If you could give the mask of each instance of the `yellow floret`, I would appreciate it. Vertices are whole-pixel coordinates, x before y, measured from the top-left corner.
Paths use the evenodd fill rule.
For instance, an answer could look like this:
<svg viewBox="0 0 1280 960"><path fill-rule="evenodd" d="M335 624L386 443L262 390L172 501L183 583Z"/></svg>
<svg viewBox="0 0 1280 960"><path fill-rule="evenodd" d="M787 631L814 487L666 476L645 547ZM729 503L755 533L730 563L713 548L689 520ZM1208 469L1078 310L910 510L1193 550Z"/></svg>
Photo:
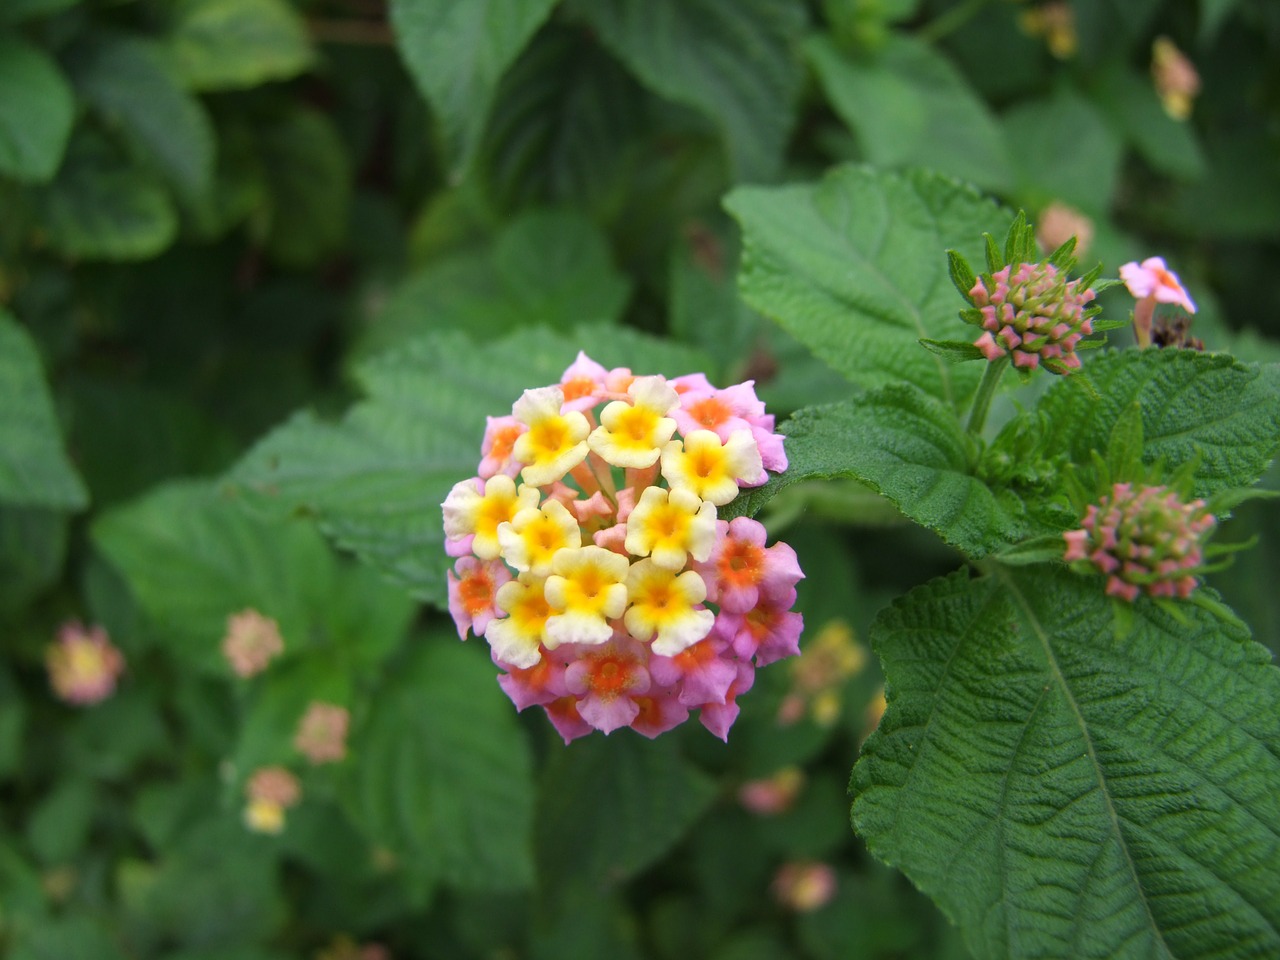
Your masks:
<svg viewBox="0 0 1280 960"><path fill-rule="evenodd" d="M676 429L676 421L665 415L680 402L678 394L662 377L638 377L627 389L632 402L614 401L606 405L601 413L601 424L587 437L590 448L607 462L615 466L637 468L649 467L656 463L663 447L672 437Z"/></svg>
<svg viewBox="0 0 1280 960"><path fill-rule="evenodd" d="M645 489L639 502L628 518L625 550L636 556L650 556L659 565L676 571L684 566L689 555L698 561L706 561L710 555L715 539L716 510L714 504L702 500L688 489L667 490L653 486Z"/></svg>
<svg viewBox="0 0 1280 960"><path fill-rule="evenodd" d="M444 529L447 537L456 538L475 534L472 551L480 558L490 560L499 557L500 549L497 532L500 525L511 520L523 509L536 508L539 497L537 488L522 484L518 490L512 477L499 474L484 482L484 493L477 492L474 481L465 481L455 484L443 505Z"/></svg>
<svg viewBox="0 0 1280 960"><path fill-rule="evenodd" d="M612 638L613 628L607 621L621 616L626 608L627 592L625 584L629 562L626 557L597 546L592 545L575 549L558 551L553 561L553 574L546 582L545 595L552 612L546 624L546 645L550 650L562 643L601 644Z"/></svg>
<svg viewBox="0 0 1280 960"><path fill-rule="evenodd" d="M581 531L576 520L559 500L549 499L539 507L521 510L511 520L500 525L497 534L503 559L518 571L528 571L544 577L551 572L552 560L559 550L581 547Z"/></svg>
<svg viewBox="0 0 1280 960"><path fill-rule="evenodd" d="M706 637L714 622L714 612L695 608L706 599L706 587L701 577L694 571L677 572L658 565L651 559L643 559L632 565L626 579L630 605L625 613L624 622L630 634L638 640L647 641L654 637L651 650L663 656L674 656Z"/></svg>
<svg viewBox="0 0 1280 960"><path fill-rule="evenodd" d="M725 505L737 496L740 482L756 482L764 470L758 447L748 430L736 430L723 445L716 433L705 430L694 430L681 441L669 441L662 450L661 473L672 489L685 489L717 506Z"/></svg>
<svg viewBox="0 0 1280 960"><path fill-rule="evenodd" d="M590 427L584 415L576 410L562 414L563 393L559 385L526 390L513 407L513 415L529 428L515 440L512 453L514 458L525 465L521 475L524 482L537 486L542 486L555 482L584 460L589 450L586 440Z"/></svg>
<svg viewBox="0 0 1280 960"><path fill-rule="evenodd" d="M545 582L543 578L523 574L517 579L506 583L496 592L495 603L508 616L490 621L485 631L485 636L497 658L505 664L519 668L530 668L541 660L540 645L545 641L545 625L551 612L544 595Z"/></svg>

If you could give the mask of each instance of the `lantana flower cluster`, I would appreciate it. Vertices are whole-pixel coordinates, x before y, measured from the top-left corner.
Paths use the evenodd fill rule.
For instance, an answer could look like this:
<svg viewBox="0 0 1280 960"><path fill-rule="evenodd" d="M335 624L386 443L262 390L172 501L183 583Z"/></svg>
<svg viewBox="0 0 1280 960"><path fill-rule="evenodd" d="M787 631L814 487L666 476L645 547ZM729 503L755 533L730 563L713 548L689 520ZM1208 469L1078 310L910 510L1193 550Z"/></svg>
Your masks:
<svg viewBox="0 0 1280 960"><path fill-rule="evenodd" d="M681 723L696 709L703 725L724 740L738 713L736 698L752 686L756 668L797 653L803 618L792 610L801 573L794 551L784 543L767 546L764 527L750 518L718 519L717 509L787 465L782 439L749 381L718 390L702 373L675 378L635 375L627 368L606 369L581 352L557 384L526 390L508 416L488 418L477 476L455 484L442 506L447 552L458 560L449 576L449 606L460 636L485 636L495 663L504 671L498 682L519 709L541 706L566 743L595 729L607 733L625 726L651 738Z"/></svg>
<svg viewBox="0 0 1280 960"><path fill-rule="evenodd" d="M1062 369L1071 370L1081 366L1075 347L1083 337L1093 332L1091 320L1086 308L1096 293L1078 280L1067 280L1065 273L1049 262L1010 264L991 275L989 283L979 276L968 293L970 301L980 314L983 333L974 343L990 361L1007 355L1011 356L1015 367L1035 369L1042 360L1055 360Z"/></svg>
<svg viewBox="0 0 1280 960"><path fill-rule="evenodd" d="M1187 598L1197 585L1197 574L1204 566L1204 543L1217 523L1204 500L1183 501L1176 492L1163 485L1147 486L1116 482L1099 503L1088 506L1080 529L1063 533L1067 546L1063 560L1087 568L1094 568L1108 575L1106 593L1132 603L1142 591L1155 598Z"/></svg>
<svg viewBox="0 0 1280 960"><path fill-rule="evenodd" d="M125 660L119 649L112 645L104 628L97 626L87 628L78 621L69 621L61 627L55 641L46 649L46 663L51 687L59 698L71 705L88 706L101 702L113 694L119 677L125 669Z"/></svg>

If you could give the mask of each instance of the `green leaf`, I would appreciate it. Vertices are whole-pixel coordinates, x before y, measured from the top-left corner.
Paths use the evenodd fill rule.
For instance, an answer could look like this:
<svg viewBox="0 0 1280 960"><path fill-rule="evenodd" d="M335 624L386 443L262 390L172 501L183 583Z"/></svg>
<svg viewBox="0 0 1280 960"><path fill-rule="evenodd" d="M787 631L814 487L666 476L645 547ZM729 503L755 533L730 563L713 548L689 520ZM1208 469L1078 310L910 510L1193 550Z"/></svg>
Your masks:
<svg viewBox="0 0 1280 960"><path fill-rule="evenodd" d="M26 826L26 836L32 850L45 865L54 866L67 863L79 854L88 837L94 816L102 801L92 781L78 777L64 779L34 808Z"/></svg>
<svg viewBox="0 0 1280 960"><path fill-rule="evenodd" d="M19 610L58 578L65 560L68 536L68 515L58 510L34 507L16 507L0 505L0 614Z"/></svg>
<svg viewBox="0 0 1280 960"><path fill-rule="evenodd" d="M1133 630L1117 640L1100 580L1044 566L973 580L964 571L916 589L877 618L872 637L888 676L888 710L852 773L853 821L875 855L900 868L959 925L975 957L1259 957L1280 954L1280 874L1275 869L1280 816L1280 676L1268 653L1237 626L1191 604L1177 620L1143 598L1133 606Z"/></svg>
<svg viewBox="0 0 1280 960"><path fill-rule="evenodd" d="M677 738L665 737L649 742L626 730L613 738L591 737L557 750L545 771L538 797L536 840L539 874L548 878L580 879L597 888L620 884L665 855L712 803L716 792L714 782L681 757Z"/></svg>
<svg viewBox="0 0 1280 960"><path fill-rule="evenodd" d="M211 189L214 166L215 136L211 120L199 100L181 88L161 49L153 43L127 36L105 35L74 49L70 61L70 74L79 95L97 111L105 122L120 129L183 195L200 196Z"/></svg>
<svg viewBox="0 0 1280 960"><path fill-rule="evenodd" d="M87 505L87 493L64 451L58 424L35 345L26 332L4 310L0 308L0 504L16 506L77 510Z"/></svg>
<svg viewBox="0 0 1280 960"><path fill-rule="evenodd" d="M1054 532L1062 528L1043 515L1048 507L1024 503L1013 490L990 487L971 472L972 442L949 407L910 384L898 384L840 404L801 410L778 429L787 437L788 471L771 478L765 486L747 491L720 511L721 519L754 514L776 494L798 480L844 477L860 480L893 502L907 517L939 533L944 540L975 559L1034 534Z"/></svg>
<svg viewBox="0 0 1280 960"><path fill-rule="evenodd" d="M1093 104L1078 95L1065 90L1051 97L1023 101L1003 117L1006 139L1016 167L1020 202L1031 208L1041 208L1056 199L1099 219L1104 219L1110 207L1118 179L1123 152L1121 140L1111 129Z"/></svg>
<svg viewBox="0 0 1280 960"><path fill-rule="evenodd" d="M567 209L530 212L515 220L499 234L489 249L476 253L465 253L430 265L404 282L379 314L360 348L365 354L406 342L414 337L438 330L462 330L480 342L520 329L543 327L567 332L584 323L613 322L620 317L630 294L629 280L615 267L604 235L579 213Z"/></svg>
<svg viewBox="0 0 1280 960"><path fill-rule="evenodd" d="M258 149L266 182L266 206L261 227L269 254L284 265L298 267L309 266L340 247L347 235L352 173L345 146L332 121L324 113L308 108L293 108L261 125L257 132Z"/></svg>
<svg viewBox="0 0 1280 960"><path fill-rule="evenodd" d="M532 884L534 801L531 755L511 705L495 682L495 670L478 647L463 648L454 637L435 635L424 641L372 701L372 716L353 739L352 751L360 757L356 789L363 820L379 841L388 845L417 877L441 881L464 889L501 891L524 888Z"/></svg>
<svg viewBox="0 0 1280 960"><path fill-rule="evenodd" d="M571 9L589 23L607 47L651 89L670 100L696 109L720 127L736 180L766 180L776 176L793 122L804 72L794 52L806 19L802 5L791 0L741 0L728 6L718 0L587 0L570 4Z"/></svg>
<svg viewBox="0 0 1280 960"><path fill-rule="evenodd" d="M398 48L420 90L431 105L439 121L446 157L455 180L460 179L470 166L492 106L495 91L502 76L554 8L557 0L391 0L390 13Z"/></svg>
<svg viewBox="0 0 1280 960"><path fill-rule="evenodd" d="M805 52L833 109L857 136L862 157L880 167L925 167L991 189L1008 188L1013 176L1002 129L984 101L943 54L927 44L905 35L894 34L873 54L850 55L826 35L813 36L805 43Z"/></svg>
<svg viewBox="0 0 1280 960"><path fill-rule="evenodd" d="M896 174L855 166L838 167L819 183L769 188L739 188L730 193L725 204L744 229L744 251L739 283L747 303L776 321L834 369L861 386L874 387L906 379L960 409L975 388L981 373L975 366L954 366L920 348L919 338L950 339L963 328L956 311L965 305L950 280L947 249L957 249L972 262L981 257L983 232L1005 233L1009 216L972 189L947 178L918 171Z"/></svg>
<svg viewBox="0 0 1280 960"><path fill-rule="evenodd" d="M557 382L580 348L605 365L629 365L638 373L683 373L706 367L698 353L622 330L583 328L570 336L529 329L479 348L460 334L423 339L366 363L356 373L369 395L336 424L324 423L309 413L300 413L265 438L233 469L228 479L234 488L243 488L259 503L306 509L317 517L322 532L419 596L443 608L446 602L445 571L451 561L444 555L441 504L454 484L475 475L487 416L505 415L524 389Z"/></svg>
<svg viewBox="0 0 1280 960"><path fill-rule="evenodd" d="M73 138L65 161L54 182L40 191L37 203L40 213L41 232L38 236L55 251L70 258L124 261L151 258L168 247L175 239L178 226L177 215L167 191L145 169L128 161L103 135L82 126Z"/></svg>
<svg viewBox="0 0 1280 960"><path fill-rule="evenodd" d="M278 621L287 654L313 644L340 575L334 556L309 523L302 519L267 521L204 482L177 482L156 489L144 498L102 514L92 528L94 544L122 576L169 652L193 666L226 676L230 671L219 649L229 616L250 607Z"/></svg>
<svg viewBox="0 0 1280 960"><path fill-rule="evenodd" d="M985 359L985 355L974 343L967 341L948 340L944 341L922 338L919 342L927 350L951 363L958 363Z"/></svg>
<svg viewBox="0 0 1280 960"><path fill-rule="evenodd" d="M640 164L636 141L649 132L646 93L628 73L596 43L578 31L552 24L541 30L504 78L495 97L493 111L477 155L477 165L487 182L489 193L505 208L520 209L539 202L568 202L584 208L598 220L613 218L635 188L632 175Z"/></svg>
<svg viewBox="0 0 1280 960"><path fill-rule="evenodd" d="M253 87L269 81L290 78L310 68L313 57L305 26L298 14L285 0L181 0L177 4L166 40L179 74L190 88L196 90L227 90Z"/></svg>
<svg viewBox="0 0 1280 960"><path fill-rule="evenodd" d="M0 8L0 23L15 23L26 19L53 14L78 5L83 0L6 0L5 4Z"/></svg>
<svg viewBox="0 0 1280 960"><path fill-rule="evenodd" d="M28 182L46 182L52 179L62 160L73 124L75 103L71 87L52 59L40 49L13 35L0 34L0 175Z"/></svg>
<svg viewBox="0 0 1280 960"><path fill-rule="evenodd" d="M1088 363L1085 374L1100 396L1096 398L1067 378L1053 386L1038 406L1052 425L1053 444L1075 463L1088 464L1091 451L1107 452L1116 425L1136 401L1141 407L1142 462L1150 465L1162 459L1170 472L1196 461L1192 494L1198 497L1254 484L1280 446L1280 394L1275 367L1247 366L1225 355L1182 350L1106 351Z"/></svg>

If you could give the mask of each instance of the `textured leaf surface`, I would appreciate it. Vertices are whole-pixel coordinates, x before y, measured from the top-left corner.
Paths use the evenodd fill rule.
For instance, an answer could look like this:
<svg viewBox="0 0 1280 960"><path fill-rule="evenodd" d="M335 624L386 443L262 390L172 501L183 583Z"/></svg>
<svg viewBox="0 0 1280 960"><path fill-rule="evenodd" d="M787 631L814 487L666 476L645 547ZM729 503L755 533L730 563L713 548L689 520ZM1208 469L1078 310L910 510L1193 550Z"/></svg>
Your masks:
<svg viewBox="0 0 1280 960"><path fill-rule="evenodd" d="M835 169L822 182L773 188L739 188L729 195L725 204L744 229L744 251L739 283L747 303L775 320L831 367L863 387L874 387L905 379L959 408L975 387L981 372L977 365L951 365L920 347L919 338L952 339L964 328L956 313L964 305L949 277L945 250L954 248L981 263L983 231L1003 237L1009 219L995 204L949 178L921 172L883 173L865 167L847 166Z"/></svg>
<svg viewBox="0 0 1280 960"><path fill-rule="evenodd" d="M414 78L439 119L447 158L456 176L466 169L478 145L499 80L555 6L556 0L391 0L390 10L398 47Z"/></svg>
<svg viewBox="0 0 1280 960"><path fill-rule="evenodd" d="M52 178L63 156L74 119L74 97L70 86L53 61L41 50L14 36L0 36L0 174L24 181L44 182Z"/></svg>
<svg viewBox="0 0 1280 960"><path fill-rule="evenodd" d="M791 0L743 0L727 5L717 0L586 0L573 6L598 31L603 42L651 89L676 102L690 106L711 119L722 131L737 181L770 179L776 173L793 120L803 72L793 49L804 25L803 7Z"/></svg>
<svg viewBox="0 0 1280 960"><path fill-rule="evenodd" d="M181 0L175 7L175 16L167 41L180 74L192 89L203 90L241 89L294 76L310 66L313 55L302 20L286 0Z"/></svg>
<svg viewBox="0 0 1280 960"><path fill-rule="evenodd" d="M785 435L790 468L761 487L744 494L721 511L721 517L755 514L771 497L795 482L812 479L852 478L862 481L892 501L907 517L938 532L945 540L974 559L1029 536L1059 531L1063 526L1033 519L1032 509L1011 490L992 487L971 473L972 442L948 406L907 383L881 389L845 403L800 411L779 428Z"/></svg>
<svg viewBox="0 0 1280 960"><path fill-rule="evenodd" d="M60 439L60 431L35 345L25 331L4 311L0 309L0 502L10 506L57 508L65 510L79 509L87 503L87 492L67 457Z"/></svg>
<svg viewBox="0 0 1280 960"><path fill-rule="evenodd" d="M110 124L119 127L146 153L167 179L186 195L200 195L211 188L214 165L215 137L211 120L198 99L181 88L158 47L140 39L108 35L76 50L71 67L72 79L80 95Z"/></svg>
<svg viewBox="0 0 1280 960"><path fill-rule="evenodd" d="M852 776L854 824L877 856L900 868L960 926L975 957L1259 957L1280 954L1280 670L1240 628L1194 606L1181 605L1187 622L1178 622L1144 599L1136 605L1133 631L1117 640L1100 580L1043 567L971 581L964 571L916 589L879 617L871 637L886 666L889 706L878 732L869 739Z"/></svg>
<svg viewBox="0 0 1280 960"><path fill-rule="evenodd" d="M531 213L514 220L484 252L463 254L431 265L403 283L379 315L362 345L366 352L406 341L412 337L443 329L463 330L479 342L517 330L540 326L567 332L583 324L618 320L630 292L629 283L613 264L607 242L601 231L577 212L548 210Z"/></svg>
<svg viewBox="0 0 1280 960"><path fill-rule="evenodd" d="M681 758L676 737L646 741L626 730L611 738L592 737L576 742L557 754L546 770L539 794L536 837L539 870L550 877L584 880L593 885L618 885L661 857L677 842L711 803L716 793L713 781Z"/></svg>
<svg viewBox="0 0 1280 960"><path fill-rule="evenodd" d="M476 475L486 416L506 415L524 389L556 382L581 348L605 365L628 365L638 372L676 375L701 368L705 364L695 352L620 330L584 328L571 336L530 329L479 347L460 334L426 338L370 361L357 374L370 395L337 424L324 423L309 413L300 413L260 442L231 473L230 480L266 501L313 511L326 534L410 589L418 597L444 605L446 567L440 506L454 483Z"/></svg>
<svg viewBox="0 0 1280 960"><path fill-rule="evenodd" d="M857 134L862 154L868 161L882 167L921 166L992 189L1007 187L1012 177L1003 132L987 106L960 72L935 48L906 36L893 36L872 57L847 55L827 36L815 36L806 43L807 54L832 105L843 121Z"/></svg>
<svg viewBox="0 0 1280 960"><path fill-rule="evenodd" d="M528 886L532 882L534 792L530 751L509 703L494 680L494 670L482 651L462 647L453 637L437 636L425 641L373 702L372 715L352 745L362 760L357 773L359 802L373 832L419 875L470 890L510 890Z"/></svg>
<svg viewBox="0 0 1280 960"><path fill-rule="evenodd" d="M1194 494L1202 497L1227 488L1250 486L1259 478L1280 445L1280 370L1273 366L1244 365L1228 356L1181 350L1111 351L1097 356L1084 371L1100 398L1068 381L1057 383L1039 404L1054 425L1054 441L1077 463L1087 463L1090 450L1106 451L1111 432L1121 414L1136 401L1141 404L1144 442L1143 459L1147 464L1162 460L1173 470L1189 461L1196 461Z"/></svg>

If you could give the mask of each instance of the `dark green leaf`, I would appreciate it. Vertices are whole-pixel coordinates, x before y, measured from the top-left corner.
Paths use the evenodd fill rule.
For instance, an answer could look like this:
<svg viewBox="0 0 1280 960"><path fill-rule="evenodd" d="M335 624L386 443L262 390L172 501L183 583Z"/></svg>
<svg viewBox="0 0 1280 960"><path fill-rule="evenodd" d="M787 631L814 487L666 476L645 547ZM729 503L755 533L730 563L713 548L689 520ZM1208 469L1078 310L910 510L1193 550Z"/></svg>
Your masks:
<svg viewBox="0 0 1280 960"><path fill-rule="evenodd" d="M174 6L173 20L166 40L179 73L191 89L200 90L221 90L253 87L268 81L290 78L311 66L313 55L302 20L286 0L180 0Z"/></svg>
<svg viewBox="0 0 1280 960"><path fill-rule="evenodd" d="M975 558L1034 534L1058 531L1050 519L1041 519L1011 490L990 487L972 473L973 443L953 413L943 403L908 384L887 387L839 405L812 408L799 412L778 429L787 436L788 470L760 488L748 491L720 511L721 518L754 514L779 491L802 479L849 477L864 482L896 504L906 516L939 533L945 541Z"/></svg>
<svg viewBox="0 0 1280 960"><path fill-rule="evenodd" d="M0 504L74 510L86 505L88 495L62 447L59 427L36 348L26 332L4 310L0 308Z"/></svg>
<svg viewBox="0 0 1280 960"><path fill-rule="evenodd" d="M0 175L30 182L47 182L53 177L63 158L74 119L74 97L70 86L54 62L43 51L14 35L0 34Z"/></svg>
<svg viewBox="0 0 1280 960"><path fill-rule="evenodd" d="M893 35L873 54L850 55L829 38L821 35L809 38L804 49L833 108L857 136L864 158L880 167L925 167L991 189L1007 188L1013 179L1003 132L990 109L943 54L932 46L904 35Z"/></svg>
<svg viewBox="0 0 1280 960"><path fill-rule="evenodd" d="M525 887L532 883L534 799L531 756L512 707L496 683L494 669L480 650L463 648L454 637L437 635L425 640L372 702L372 715L353 741L352 750L361 758L356 773L359 806L372 833L405 861L406 867L421 879L442 881L464 889L500 891Z"/></svg>
<svg viewBox="0 0 1280 960"><path fill-rule="evenodd" d="M588 0L571 4L572 9L591 24L606 45L651 89L670 100L692 107L715 122L722 132L737 181L770 179L776 174L792 124L803 73L793 50L805 23L803 6L791 0L740 0L727 6L717 0Z"/></svg>
<svg viewBox="0 0 1280 960"><path fill-rule="evenodd" d="M63 568L68 538L68 516L60 510L35 507L0 506L0 613L21 608L57 579Z"/></svg>
<svg viewBox="0 0 1280 960"><path fill-rule="evenodd" d="M331 120L323 113L307 108L294 108L264 124L258 130L258 147L266 180L267 193L264 232L268 253L287 266L306 266L335 251L347 235L352 173L345 147Z"/></svg>
<svg viewBox="0 0 1280 960"><path fill-rule="evenodd" d="M390 11L398 47L414 79L438 117L447 159L456 180L469 166L480 140L500 78L553 9L557 0L391 0Z"/></svg>
<svg viewBox="0 0 1280 960"><path fill-rule="evenodd" d="M1194 496L1208 496L1224 489L1253 485L1280 446L1280 393L1274 368L1243 365L1229 356L1182 350L1129 350L1105 352L1089 363L1084 372L1100 397L1095 397L1067 378L1055 385L1038 405L1052 426L1053 443L1075 463L1088 464L1091 451L1106 452L1117 424L1135 402L1141 405L1142 462L1148 465L1163 460L1170 472L1189 462L1196 462L1193 488Z"/></svg>
<svg viewBox="0 0 1280 960"><path fill-rule="evenodd" d="M212 123L199 100L182 90L160 48L149 42L133 37L106 35L75 49L69 70L79 95L97 111L105 122L118 127L183 195L200 196L211 188L214 165L215 139Z"/></svg>
<svg viewBox="0 0 1280 960"><path fill-rule="evenodd" d="M20 22L25 19L53 14L77 5L83 0L6 0L5 4L0 9L0 23L9 22Z"/></svg>
<svg viewBox="0 0 1280 960"><path fill-rule="evenodd" d="M745 249L739 282L746 302L775 320L830 366L861 386L873 387L906 379L960 409L976 386L981 371L975 366L953 366L919 348L919 338L950 339L964 328L956 311L965 304L950 280L947 249L958 249L972 261L980 257L983 231L1005 233L1008 220L995 204L949 178L918 172L892 174L854 166L839 167L819 183L772 188L738 188L727 197L726 206L742 225Z"/></svg>
<svg viewBox="0 0 1280 960"><path fill-rule="evenodd" d="M546 770L539 794L536 837L539 871L547 878L578 878L598 887L618 885L666 854L707 808L715 796L714 783L680 756L677 739L668 737L649 742L627 730L613 737L589 737L558 750Z"/></svg>
<svg viewBox="0 0 1280 960"><path fill-rule="evenodd" d="M178 225L176 213L167 191L143 168L129 161L104 137L91 130L79 128L68 150L66 160L53 183L40 191L39 206L41 217L39 237L58 253L74 259L134 260L151 258L169 246L175 238Z"/></svg>
<svg viewBox="0 0 1280 960"><path fill-rule="evenodd" d="M1118 640L1100 579L1040 566L973 581L963 572L918 588L881 615L872 631L888 680L888 711L853 772L853 822L876 855L900 868L960 926L975 957L1260 957L1280 953L1280 874L1274 869L1280 821L1280 675L1267 652L1233 624L1190 604L1176 620L1143 598L1133 608L1133 630Z"/></svg>
<svg viewBox="0 0 1280 960"><path fill-rule="evenodd" d="M253 448L228 477L233 486L250 492L258 502L279 504L290 510L302 506L316 515L323 532L423 598L443 607L446 567L440 506L454 484L476 474L486 416L505 415L524 389L556 382L581 348L606 365L629 365L638 373L661 372L674 375L706 367L698 353L615 328L582 328L571 336L530 329L479 347L460 334L419 340L365 364L357 374L370 395L337 424L324 423L308 413L300 413Z"/></svg>

